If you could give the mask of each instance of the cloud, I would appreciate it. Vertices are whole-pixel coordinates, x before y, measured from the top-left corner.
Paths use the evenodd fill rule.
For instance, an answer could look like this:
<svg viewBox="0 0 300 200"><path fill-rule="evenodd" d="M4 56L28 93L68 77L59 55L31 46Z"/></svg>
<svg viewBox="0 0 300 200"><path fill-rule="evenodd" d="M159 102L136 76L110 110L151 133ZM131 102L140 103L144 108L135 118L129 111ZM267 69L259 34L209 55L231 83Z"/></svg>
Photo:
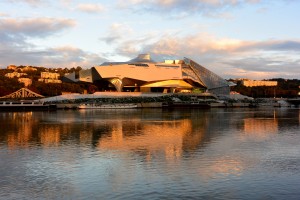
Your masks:
<svg viewBox="0 0 300 200"><path fill-rule="evenodd" d="M8 2L15 3L25 3L30 5L31 6L38 6L46 2L44 1L46 0L42 1L44 0L8 0Z"/></svg>
<svg viewBox="0 0 300 200"><path fill-rule="evenodd" d="M30 39L35 38L43 38L51 36L68 29L76 25L75 21L70 19L56 18L27 18L29 19L0 18L0 66L4 67L10 64L23 65L30 65L52 67L56 67L91 66L107 60L102 57L93 53L87 52L75 47L67 46L51 48L37 49L35 45L30 42Z"/></svg>
<svg viewBox="0 0 300 200"><path fill-rule="evenodd" d="M4 18L0 19L0 32L4 33L8 35L21 35L27 37L45 37L69 28L75 26L75 21L70 19L56 18L27 18L23 19L7 18Z"/></svg>
<svg viewBox="0 0 300 200"><path fill-rule="evenodd" d="M147 44L143 43L140 49L143 51L152 52L156 54L168 55L173 56L177 56L185 54L191 55L208 54L225 54L238 48L239 48L242 43L242 41L231 39L225 39L227 38L220 39L216 38L210 34L202 33L192 35L182 36L178 36L167 33L165 33L160 36L155 36L155 35L151 38L145 39L145 41L155 41ZM133 44L140 44L135 38L130 41Z"/></svg>
<svg viewBox="0 0 300 200"><path fill-rule="evenodd" d="M294 40L277 40L255 41L246 41L227 38L217 38L211 35L207 34L198 34L181 37L174 37L171 35L164 35L161 39L150 45L144 47L144 49L153 51L161 54L167 53L171 55L178 55L178 51L180 53L184 52L192 55L196 53L197 54L212 54L217 55L236 54L234 53L243 54L247 54L253 52L273 52L273 51L285 53L286 51L291 52L300 52L300 41Z"/></svg>
<svg viewBox="0 0 300 200"><path fill-rule="evenodd" d="M94 53L87 52L75 47L71 46L61 46L63 47L49 48L42 50L27 50L15 48L10 48L5 51L1 50L0 53L1 60L0 61L0 66L8 66L9 64L22 65L28 65L50 67L72 67L81 66L86 68L101 64L103 62L107 61L105 58Z"/></svg>
<svg viewBox="0 0 300 200"><path fill-rule="evenodd" d="M0 12L0 17L5 17L10 16L6 13Z"/></svg>
<svg viewBox="0 0 300 200"><path fill-rule="evenodd" d="M280 60L273 59L275 58L260 56L262 57L256 56L258 57L247 57L243 58L229 59L222 64L230 66L230 71L223 73L228 77L241 77L250 78L256 80L260 80L270 78L294 78L298 79L300 74L300 59L296 60L291 60L285 57Z"/></svg>
<svg viewBox="0 0 300 200"><path fill-rule="evenodd" d="M183 14L183 13L190 14L204 14L216 16L210 12L217 12L231 8L236 7L247 4L256 4L260 3L265 0L188 0L190 1L182 0L129 0L125 2L120 0L118 3L119 7L128 9L132 8L136 10L142 10L152 12L159 12L166 13L170 14L171 12L175 12Z"/></svg>
<svg viewBox="0 0 300 200"><path fill-rule="evenodd" d="M100 13L104 11L105 11L105 7L104 6L100 4L85 3L83 4L78 4L76 8L77 10L88 13Z"/></svg>
<svg viewBox="0 0 300 200"><path fill-rule="evenodd" d="M97 54L84 51L83 50L76 47L70 46L61 46L63 47L58 47L49 49L47 50L47 54L40 63L47 63L47 65L58 66L56 65L70 66L74 66L91 67L97 65L99 65L104 62L108 60L101 56Z"/></svg>
<svg viewBox="0 0 300 200"><path fill-rule="evenodd" d="M205 33L201 33L184 36L173 34L166 33L154 34L143 37L137 37L133 34L127 37L120 37L115 43L114 53L119 55L131 58L135 57L138 53L150 53L155 60L162 61L165 59L181 59L187 57L192 59L216 73L225 78L229 78L240 77L256 79L265 77L272 78L276 77L295 78L299 78L300 74L300 64L299 60L300 45L300 41L294 40L275 40L253 41L247 41L228 38L218 38L212 35Z"/></svg>
<svg viewBox="0 0 300 200"><path fill-rule="evenodd" d="M22 1L30 4L38 4L42 2L42 0L24 0Z"/></svg>
<svg viewBox="0 0 300 200"><path fill-rule="evenodd" d="M101 37L100 40L105 42L106 43L111 45L117 43L126 37L128 37L133 34L131 33L133 32L131 28L125 24L123 23L113 23L109 28L109 30L107 36Z"/></svg>
<svg viewBox="0 0 300 200"><path fill-rule="evenodd" d="M300 41L294 40L267 40L265 41L257 41L259 42L253 41L246 41L240 42L240 45L236 47L233 51L241 51L239 52L246 51L300 51Z"/></svg>
<svg viewBox="0 0 300 200"><path fill-rule="evenodd" d="M13 59L10 60L8 59L14 51L16 55L23 52L23 55L27 55L29 49L36 49L35 45L29 42L30 39L35 38L43 38L51 36L56 34L75 25L75 21L68 19L43 18L14 19L13 18L0 18L0 57L2 60L2 65L6 65L8 64L5 60L12 64Z"/></svg>

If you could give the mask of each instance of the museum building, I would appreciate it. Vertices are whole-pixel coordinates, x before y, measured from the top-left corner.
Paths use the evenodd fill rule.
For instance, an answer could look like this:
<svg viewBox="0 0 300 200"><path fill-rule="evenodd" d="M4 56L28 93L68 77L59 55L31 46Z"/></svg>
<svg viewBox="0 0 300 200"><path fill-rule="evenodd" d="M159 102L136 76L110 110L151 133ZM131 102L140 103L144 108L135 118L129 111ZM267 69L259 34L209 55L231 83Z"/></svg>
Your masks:
<svg viewBox="0 0 300 200"><path fill-rule="evenodd" d="M230 91L230 83L214 73L189 58L185 58L182 60L166 60L163 62L156 62L151 59L149 54L141 54L137 57L127 62L105 62L99 66L92 67L91 69L83 70L66 75L63 77L63 81L68 82L86 82L95 84L101 91L113 91L124 92L129 91L134 92L151 92L174 93L182 92L203 91L218 95L229 95Z"/></svg>

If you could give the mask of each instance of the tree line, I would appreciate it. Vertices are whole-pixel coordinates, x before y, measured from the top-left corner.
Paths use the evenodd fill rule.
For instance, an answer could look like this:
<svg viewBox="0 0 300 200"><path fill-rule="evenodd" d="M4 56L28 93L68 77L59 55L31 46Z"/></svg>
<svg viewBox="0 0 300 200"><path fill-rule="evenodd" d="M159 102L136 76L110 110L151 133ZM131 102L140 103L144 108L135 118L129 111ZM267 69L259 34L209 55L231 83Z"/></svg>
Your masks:
<svg viewBox="0 0 300 200"><path fill-rule="evenodd" d="M247 87L243 85L242 86L242 81L240 81L236 82L237 85L231 88L231 90L250 97L257 98L274 98L274 97L278 98L282 97L283 98L294 98L298 97L299 90L300 80L296 79L286 79L279 78L275 79L269 79L269 81L277 81L277 86L267 86Z"/></svg>

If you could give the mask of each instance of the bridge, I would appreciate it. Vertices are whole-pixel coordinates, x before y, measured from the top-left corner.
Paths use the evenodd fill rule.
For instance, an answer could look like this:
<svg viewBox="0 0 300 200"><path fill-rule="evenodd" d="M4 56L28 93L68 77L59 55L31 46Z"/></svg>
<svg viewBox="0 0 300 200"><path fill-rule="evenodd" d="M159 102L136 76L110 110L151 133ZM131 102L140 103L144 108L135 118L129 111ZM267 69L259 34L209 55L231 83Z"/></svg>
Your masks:
<svg viewBox="0 0 300 200"><path fill-rule="evenodd" d="M32 91L26 88L22 88L17 91L5 96L1 97L0 98L7 99L13 99L28 98L32 98L43 97L45 97Z"/></svg>

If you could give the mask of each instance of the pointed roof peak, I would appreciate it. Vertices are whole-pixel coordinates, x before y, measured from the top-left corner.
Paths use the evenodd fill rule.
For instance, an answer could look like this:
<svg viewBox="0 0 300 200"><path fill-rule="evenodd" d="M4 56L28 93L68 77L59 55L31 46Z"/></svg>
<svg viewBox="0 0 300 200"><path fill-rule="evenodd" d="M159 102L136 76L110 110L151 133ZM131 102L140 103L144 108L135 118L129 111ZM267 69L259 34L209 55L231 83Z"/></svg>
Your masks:
<svg viewBox="0 0 300 200"><path fill-rule="evenodd" d="M150 54L139 54L137 57L129 61L130 62L154 62L156 61L152 60Z"/></svg>

